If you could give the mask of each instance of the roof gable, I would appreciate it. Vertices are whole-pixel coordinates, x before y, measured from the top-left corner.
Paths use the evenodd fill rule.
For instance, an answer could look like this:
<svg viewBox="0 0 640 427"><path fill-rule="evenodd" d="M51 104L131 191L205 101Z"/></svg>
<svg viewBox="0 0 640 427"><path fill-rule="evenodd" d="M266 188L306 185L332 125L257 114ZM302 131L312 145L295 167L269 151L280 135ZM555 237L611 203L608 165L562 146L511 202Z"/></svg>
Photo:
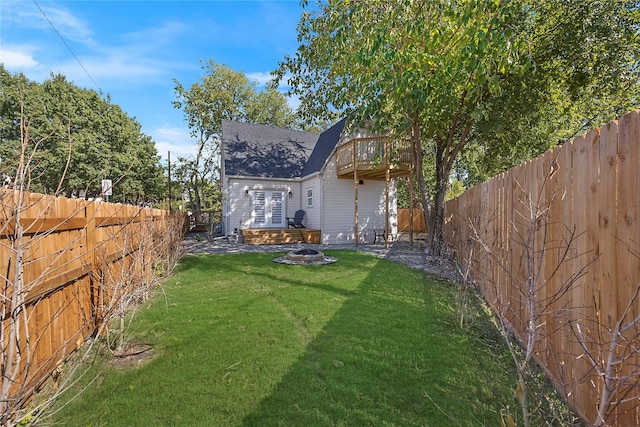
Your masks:
<svg viewBox="0 0 640 427"><path fill-rule="evenodd" d="M222 137L223 165L225 176L244 176L270 178L299 178L312 153L318 139L319 135L315 133L293 130L264 125L235 122L223 119L222 126Z"/></svg>
<svg viewBox="0 0 640 427"><path fill-rule="evenodd" d="M346 120L344 119L321 134L294 130L265 125L236 122L228 120L222 120L222 155L224 172L225 176L237 176L286 179L300 178L320 171L338 143Z"/></svg>
<svg viewBox="0 0 640 427"><path fill-rule="evenodd" d="M302 176L306 176L321 170L340 139L346 122L346 117L324 132L319 136L318 141L313 152L310 157L303 171Z"/></svg>

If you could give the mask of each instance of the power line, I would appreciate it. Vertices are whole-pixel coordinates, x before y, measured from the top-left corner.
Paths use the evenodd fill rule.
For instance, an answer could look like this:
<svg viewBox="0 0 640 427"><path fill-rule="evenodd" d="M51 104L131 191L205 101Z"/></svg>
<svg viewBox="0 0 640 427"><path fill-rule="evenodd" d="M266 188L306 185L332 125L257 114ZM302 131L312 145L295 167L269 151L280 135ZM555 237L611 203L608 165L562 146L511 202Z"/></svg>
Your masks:
<svg viewBox="0 0 640 427"><path fill-rule="evenodd" d="M33 0L34 3L38 8L44 17L62 41L72 55L87 75L93 83L98 90L98 92L101 96L103 93L103 91L88 71L63 37L45 13L38 3L37 0Z"/></svg>

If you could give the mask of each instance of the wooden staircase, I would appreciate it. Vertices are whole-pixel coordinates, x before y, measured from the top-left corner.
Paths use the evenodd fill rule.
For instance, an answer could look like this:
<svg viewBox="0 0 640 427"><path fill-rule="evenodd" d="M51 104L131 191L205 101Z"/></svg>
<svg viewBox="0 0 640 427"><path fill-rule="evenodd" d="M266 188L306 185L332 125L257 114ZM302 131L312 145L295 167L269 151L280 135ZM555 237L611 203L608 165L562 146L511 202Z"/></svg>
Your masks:
<svg viewBox="0 0 640 427"><path fill-rule="evenodd" d="M302 229L297 229L246 229L240 230L243 243L252 245L281 244L299 243L320 244L321 236L320 230Z"/></svg>

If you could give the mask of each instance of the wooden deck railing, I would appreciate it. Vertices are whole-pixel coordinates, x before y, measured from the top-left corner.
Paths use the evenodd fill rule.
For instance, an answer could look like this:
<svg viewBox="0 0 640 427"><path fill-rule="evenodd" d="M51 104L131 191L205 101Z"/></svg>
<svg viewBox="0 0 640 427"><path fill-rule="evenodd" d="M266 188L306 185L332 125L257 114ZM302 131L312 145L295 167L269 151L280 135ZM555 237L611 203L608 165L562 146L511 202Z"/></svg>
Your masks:
<svg viewBox="0 0 640 427"><path fill-rule="evenodd" d="M355 170L362 179L372 179L376 180L385 179L387 168L391 178L408 175L411 170L410 144L408 140L402 139L391 139L387 137L368 137L364 138L355 138L343 144L337 148L337 173L339 178L353 178Z"/></svg>

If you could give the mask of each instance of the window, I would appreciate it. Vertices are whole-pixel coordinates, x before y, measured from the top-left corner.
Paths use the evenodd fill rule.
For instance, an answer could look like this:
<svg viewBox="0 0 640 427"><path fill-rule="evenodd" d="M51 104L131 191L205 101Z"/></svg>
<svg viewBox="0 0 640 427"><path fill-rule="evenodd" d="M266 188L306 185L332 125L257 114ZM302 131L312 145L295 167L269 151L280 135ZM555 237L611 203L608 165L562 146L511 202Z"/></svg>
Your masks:
<svg viewBox="0 0 640 427"><path fill-rule="evenodd" d="M306 201L307 199L306 206L309 207L313 207L313 188L308 188L306 191Z"/></svg>

